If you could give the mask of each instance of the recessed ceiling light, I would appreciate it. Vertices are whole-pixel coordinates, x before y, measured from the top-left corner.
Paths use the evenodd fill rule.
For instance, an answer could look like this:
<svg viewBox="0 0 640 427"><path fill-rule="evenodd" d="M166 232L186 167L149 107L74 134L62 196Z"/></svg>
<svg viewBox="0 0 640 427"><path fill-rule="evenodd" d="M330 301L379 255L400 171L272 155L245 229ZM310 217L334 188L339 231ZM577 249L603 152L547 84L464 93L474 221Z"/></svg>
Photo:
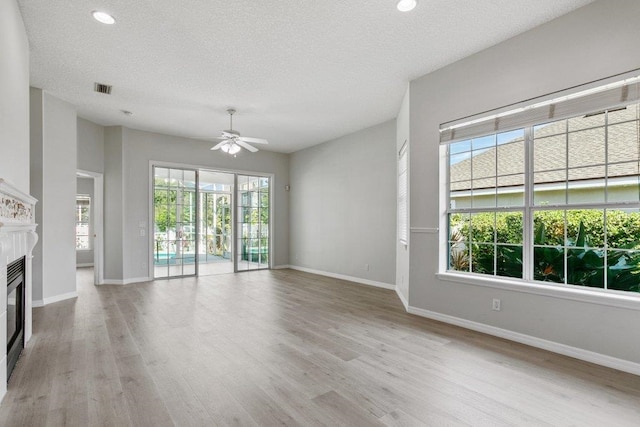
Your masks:
<svg viewBox="0 0 640 427"><path fill-rule="evenodd" d="M115 24L115 18L109 14L104 12L98 11L94 11L93 10L92 15L98 22L109 25Z"/></svg>
<svg viewBox="0 0 640 427"><path fill-rule="evenodd" d="M399 11L406 12L413 10L416 6L418 1L414 0L400 0L397 4L397 8Z"/></svg>

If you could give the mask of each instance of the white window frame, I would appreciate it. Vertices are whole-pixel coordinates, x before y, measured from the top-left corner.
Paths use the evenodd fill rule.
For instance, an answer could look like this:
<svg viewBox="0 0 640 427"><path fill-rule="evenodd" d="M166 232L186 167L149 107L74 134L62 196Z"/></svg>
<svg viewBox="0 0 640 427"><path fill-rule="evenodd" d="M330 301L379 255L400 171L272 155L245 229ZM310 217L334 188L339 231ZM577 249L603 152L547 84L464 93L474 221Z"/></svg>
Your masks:
<svg viewBox="0 0 640 427"><path fill-rule="evenodd" d="M608 203L605 189L605 203L571 204L567 203L550 206L537 206L533 204L533 129L535 125L578 116L589 111L572 113L574 115L547 120L534 121L522 127L525 129L525 202L522 208L478 209L484 211L523 211L523 279L498 276L494 275L461 272L449 270L449 241L448 220L449 214L458 210L450 208L449 147L449 143L469 139L469 131L462 130L463 137L455 138L456 130L468 124L472 127L491 120L497 129L499 118L511 114L503 110L499 113L479 119L465 119L465 123L453 122L441 125L441 142L444 141L440 151L444 166L441 190L446 192L444 199L446 203L442 223L447 225L445 232L441 233L442 243L441 247L446 248L440 263L440 272L436 275L443 280L514 290L514 285L519 286L519 290L532 293L566 297L570 299L601 303L608 299L604 304L636 309L640 309L638 295L634 292L612 290L596 288L587 288L577 285L533 281L533 213L540 210L605 209L627 208L640 209L640 203L631 202ZM638 104L638 94L632 99L599 108L599 110L614 109L624 105ZM624 85L614 83L601 86L606 90L611 91ZM533 106L555 106L553 100L538 103ZM599 93L599 88L578 92L588 94ZM640 78L636 78L624 80L625 85L628 81L636 85ZM590 99L585 105L593 106L594 99ZM563 100L573 100L577 97L565 96ZM499 133L510 129L503 128L492 133ZM605 167L608 168L609 160L605 156ZM528 108L519 107L515 114ZM479 137L483 134L478 133L472 136ZM568 162L564 167L569 170ZM604 128L608 125L605 121Z"/></svg>
<svg viewBox="0 0 640 427"><path fill-rule="evenodd" d="M90 195L86 194L76 194L76 233L76 238L80 236L86 236L77 233L78 225L85 224L84 222L79 220L79 214L78 210L80 209L79 200L86 200L88 208L88 222L86 222L87 228L87 248L76 248L76 251L89 251L93 250L92 239L92 224L91 219L92 211L92 201Z"/></svg>

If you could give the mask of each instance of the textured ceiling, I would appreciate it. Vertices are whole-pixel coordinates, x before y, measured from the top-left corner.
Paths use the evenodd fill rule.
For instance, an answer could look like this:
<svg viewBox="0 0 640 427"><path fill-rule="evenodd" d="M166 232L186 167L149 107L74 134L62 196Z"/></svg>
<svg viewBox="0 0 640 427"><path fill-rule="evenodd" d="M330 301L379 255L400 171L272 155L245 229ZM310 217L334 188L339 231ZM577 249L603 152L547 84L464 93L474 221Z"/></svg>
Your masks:
<svg viewBox="0 0 640 427"><path fill-rule="evenodd" d="M79 115L102 125L120 125L179 136L218 136L218 131L229 127L225 109L235 106L234 127L246 136L268 138L271 151L292 152L395 118L409 81L587 4L592 0L419 0L415 11L402 14L395 9L396 0L112 0L19 0L31 47L31 84L76 105ZM112 26L101 25L91 18L92 9L110 12L118 22ZM110 96L92 92L94 81L114 85ZM132 110L133 116L125 116L120 110Z"/></svg>

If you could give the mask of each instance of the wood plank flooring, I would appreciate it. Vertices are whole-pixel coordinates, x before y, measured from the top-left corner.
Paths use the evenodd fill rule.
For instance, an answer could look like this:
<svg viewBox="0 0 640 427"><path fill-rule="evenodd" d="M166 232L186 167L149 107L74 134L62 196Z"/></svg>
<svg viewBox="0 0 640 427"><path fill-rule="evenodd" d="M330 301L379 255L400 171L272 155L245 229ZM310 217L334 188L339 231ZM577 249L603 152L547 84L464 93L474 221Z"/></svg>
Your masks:
<svg viewBox="0 0 640 427"><path fill-rule="evenodd" d="M259 425L326 426L410 426L433 425L506 426L521 425L636 426L640 424L640 377L627 374L445 324L406 314L394 292L290 270L265 271L153 282L126 286L92 286L92 269L78 269L79 298L34 309L34 334L17 365L0 408L0 426L255 426Z"/></svg>

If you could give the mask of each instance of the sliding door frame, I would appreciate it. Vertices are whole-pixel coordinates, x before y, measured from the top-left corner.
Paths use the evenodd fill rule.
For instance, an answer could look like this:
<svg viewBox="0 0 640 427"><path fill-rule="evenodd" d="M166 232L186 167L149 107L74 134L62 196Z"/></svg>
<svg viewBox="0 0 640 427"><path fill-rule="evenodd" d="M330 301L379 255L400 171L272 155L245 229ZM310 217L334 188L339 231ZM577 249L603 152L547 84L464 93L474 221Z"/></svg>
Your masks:
<svg viewBox="0 0 640 427"><path fill-rule="evenodd" d="M235 203L233 211L235 229L232 237L235 239L234 273L264 270L272 269L272 257L273 251L272 242L273 218L272 220L273 186L273 175L238 173L234 174L234 195ZM241 224L238 220L238 211L241 203L240 190L238 184L238 179L239 175L254 178L264 178L268 179L269 187L269 210L268 237L269 241L268 246L268 267L252 269L250 268L241 270L239 269L240 257L238 250L241 246L241 237L239 237Z"/></svg>
<svg viewBox="0 0 640 427"><path fill-rule="evenodd" d="M148 200L149 204L148 215L149 232L147 237L148 263L148 274L150 278L154 278L154 253L153 249L154 239L154 226L155 222L154 213L154 167L196 170L196 176L198 177L201 170L234 174L234 183L237 183L237 175L245 175L269 178L270 182L269 201L269 256L268 269L273 269L273 262L276 237L274 230L275 207L274 203L275 197L275 173L270 173L258 172L249 170L235 169L206 165L189 164L152 160L149 161L148 186ZM232 229L232 238L236 239L236 224L237 207L233 206L232 215L232 219L234 223ZM236 190L235 185L232 193L232 203L235 204ZM237 265L234 253L234 273L243 272L245 271L237 271ZM196 278L199 273L198 263L196 263ZM200 192L197 188L196 195ZM247 270L250 271L260 271L258 270Z"/></svg>
<svg viewBox="0 0 640 427"><path fill-rule="evenodd" d="M191 277L198 277L199 271L199 266L198 235L197 231L199 219L199 202L198 198L199 190L199 169L182 166L170 166L152 165L150 176L150 220L149 233L150 243L149 247L151 259L150 266L150 277L154 279L167 279ZM172 276L170 273L171 270L169 262L169 258L167 258L167 277L155 277L155 246L154 242L155 236L155 169L157 168L180 171L181 170L184 178L184 172L193 172L195 177L194 186L194 215L195 217L191 223L192 231L194 238L194 273L184 274L184 257L182 253L180 258L181 274ZM181 206L176 198L176 207ZM178 254L178 245L176 245L176 255ZM176 220L178 220L178 212L176 212ZM180 246L184 240L180 238ZM178 260L177 255L174 259ZM176 235L176 242L178 241Z"/></svg>

